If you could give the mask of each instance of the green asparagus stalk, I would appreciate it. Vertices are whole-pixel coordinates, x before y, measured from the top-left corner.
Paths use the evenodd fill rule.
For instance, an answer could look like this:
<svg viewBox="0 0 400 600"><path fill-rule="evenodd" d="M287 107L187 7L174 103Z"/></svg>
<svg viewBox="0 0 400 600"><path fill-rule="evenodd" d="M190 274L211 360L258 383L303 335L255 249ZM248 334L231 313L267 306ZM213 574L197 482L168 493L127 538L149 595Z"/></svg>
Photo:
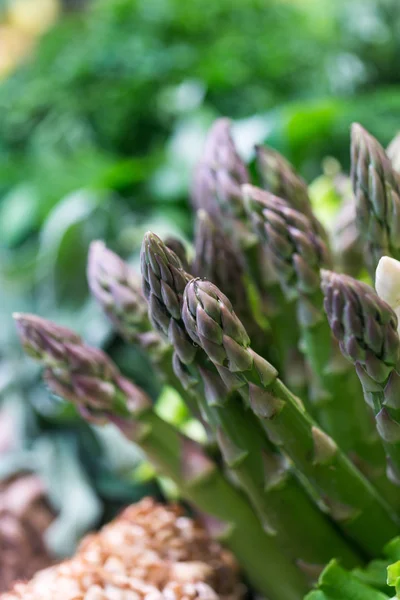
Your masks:
<svg viewBox="0 0 400 600"><path fill-rule="evenodd" d="M354 123L352 127L351 156L351 175L354 194L356 199L357 213L357 222L361 237L364 243L367 266L373 279L377 265L381 256L386 255L399 259L400 255L400 177L396 172L384 150L377 140L358 124Z"/></svg>
<svg viewBox="0 0 400 600"><path fill-rule="evenodd" d="M238 394L227 395L223 387L222 394L218 394L219 382L209 373L204 376L208 389L212 389L214 401L212 407L218 421L217 439L225 462L250 500L265 530L276 537L280 546L307 575L312 581L321 569L333 556L337 557L346 565L353 565L360 559L345 539L339 534L326 517L312 501L294 476L290 463L276 451L272 447L259 421L253 413L244 407Z"/></svg>
<svg viewBox="0 0 400 600"><path fill-rule="evenodd" d="M186 286L182 314L187 331L195 343L202 347L227 383L240 387L251 408L264 425L270 437L295 464L301 474L306 477L328 512L342 530L369 556L374 556L399 530L399 522L371 484L356 468L328 435L308 415L299 399L292 394L279 379L275 368L251 349L249 339L243 326L235 314L229 301L211 282L194 279Z"/></svg>
<svg viewBox="0 0 400 600"><path fill-rule="evenodd" d="M208 412L207 416L216 433L217 440L225 462L250 500L265 530L277 536L279 542L289 555L308 572L313 574L333 556L339 556L346 563L354 563L355 555L310 500L290 471L289 465L274 451L260 424L251 411L245 409L234 387L230 393L220 376L201 348L194 346L181 318L175 311L175 307L182 309L182 285L190 276L182 271L176 258L154 234L148 233L145 238L143 254L145 290L151 305L157 297L157 309L152 318L156 325L159 321L158 315L162 308L164 317L174 321L164 331L170 331L172 327L179 328L179 335L173 334L178 341L177 352L182 363L191 367L191 375L203 379ZM168 290L162 292L168 284ZM185 343L180 345L184 337ZM156 263L157 272L153 267Z"/></svg>
<svg viewBox="0 0 400 600"><path fill-rule="evenodd" d="M225 542L235 554L256 589L273 600L299 600L306 589L305 578L299 569L281 553L276 538L264 532L253 512L241 494L236 491L198 444L184 436L154 413L150 400L142 390L121 375L117 368L103 352L85 345L77 335L48 321L29 315L18 315L16 319L21 340L26 351L45 366L47 384L54 393L74 403L84 418L97 422L112 422L118 426L125 436L142 448L149 458L160 471L174 481L183 497L193 503L198 509L220 521Z"/></svg>
<svg viewBox="0 0 400 600"><path fill-rule="evenodd" d="M386 302L380 299L371 287L350 277L330 272L324 271L322 277L322 286L325 296L325 308L333 333L339 341L341 350L345 357L353 363L362 384L366 401L374 411L377 429L384 443L388 458L388 475L396 484L400 486L400 441L399 378L398 369L400 354L400 342L397 330L398 321L395 313Z"/></svg>
<svg viewBox="0 0 400 600"><path fill-rule="evenodd" d="M172 346L153 330L148 315L148 304L142 292L140 276L124 261L114 253L107 249L103 242L95 241L90 246L88 261L88 281L91 292L115 328L126 341L139 347L147 353L156 371L167 384L175 388L184 400L193 414L198 416L198 410L192 393L184 387L172 368L173 350Z"/></svg>
<svg viewBox="0 0 400 600"><path fill-rule="evenodd" d="M298 319L302 334L302 347L310 365L317 384L317 390L314 394L314 414L324 430L328 432L345 452L363 469L370 479L386 493L387 483L384 471L384 453L371 421L370 415L364 404L362 390L353 369L343 361L339 348L333 337L324 312L323 297L320 287L320 268L329 264L329 255L323 240L313 232L310 221L303 215L268 193L246 185L243 191L246 198L248 210L256 229L269 246L271 258L279 274L283 290L287 296L297 301ZM346 388L347 394L342 393Z"/></svg>
<svg viewBox="0 0 400 600"><path fill-rule="evenodd" d="M286 200L291 207L308 217L315 231L325 240L327 240L327 234L322 225L314 214L308 192L307 184L296 172L292 165L277 151L267 146L256 146L257 167L263 188L271 193L275 196Z"/></svg>

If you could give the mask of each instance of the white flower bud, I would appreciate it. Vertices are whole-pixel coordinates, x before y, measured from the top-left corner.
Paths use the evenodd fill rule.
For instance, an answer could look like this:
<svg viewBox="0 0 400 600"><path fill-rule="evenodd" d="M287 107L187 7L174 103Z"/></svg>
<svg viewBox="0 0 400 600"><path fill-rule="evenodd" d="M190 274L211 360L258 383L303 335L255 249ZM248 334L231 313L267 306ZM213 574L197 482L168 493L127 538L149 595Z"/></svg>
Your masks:
<svg viewBox="0 0 400 600"><path fill-rule="evenodd" d="M394 311L398 317L400 322L400 261L384 255L380 260L376 269L375 284L376 290L380 298L384 300ZM399 324L398 332L400 329L400 323Z"/></svg>

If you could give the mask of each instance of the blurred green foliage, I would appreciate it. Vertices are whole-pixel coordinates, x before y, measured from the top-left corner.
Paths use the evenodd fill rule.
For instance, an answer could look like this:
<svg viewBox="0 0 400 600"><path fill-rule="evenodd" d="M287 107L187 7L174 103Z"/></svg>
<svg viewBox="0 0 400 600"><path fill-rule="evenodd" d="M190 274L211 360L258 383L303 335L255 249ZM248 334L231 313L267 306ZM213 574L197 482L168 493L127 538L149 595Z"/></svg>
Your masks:
<svg viewBox="0 0 400 600"><path fill-rule="evenodd" d="M253 143L265 141L281 150L310 180L319 173L322 159L328 154L336 156L345 166L348 162L349 124L358 119L384 143L390 140L400 126L400 42L399 38L400 6L397 0L220 0L216 2L197 0L92 0L86 11L66 15L42 40L28 61L0 85L0 360L0 396L18 396L24 404L28 397L42 428L75 419L61 404L56 415L39 382L36 369L21 357L11 318L12 310L35 312L80 331L91 344L105 345L125 372L156 397L160 386L148 377L148 367L143 356L119 343L93 302L88 297L85 270L88 244L99 237L117 252L135 261L144 229L186 235L191 227L187 198L190 170L200 153L205 132L216 115L232 116L244 155L250 160Z"/></svg>

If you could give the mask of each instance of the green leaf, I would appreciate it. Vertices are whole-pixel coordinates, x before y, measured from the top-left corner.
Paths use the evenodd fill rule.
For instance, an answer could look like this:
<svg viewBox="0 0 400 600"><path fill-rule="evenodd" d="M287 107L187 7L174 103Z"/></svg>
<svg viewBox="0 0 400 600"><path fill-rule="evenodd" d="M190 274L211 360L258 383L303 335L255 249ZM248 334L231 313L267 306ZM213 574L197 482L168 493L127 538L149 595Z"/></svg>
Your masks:
<svg viewBox="0 0 400 600"><path fill-rule="evenodd" d="M38 211L39 199L33 187L28 184L21 184L13 189L2 198L0 208L0 236L1 244L5 246L12 247L23 241L26 236L34 229L38 222Z"/></svg>
<svg viewBox="0 0 400 600"><path fill-rule="evenodd" d="M44 292L46 296L46 304L52 297L52 304L69 302L74 306L80 306L87 296L86 272L86 257L89 244L93 237L97 237L100 231L95 228L95 234L90 235L87 225L93 226L98 218L97 210L104 200L104 196L92 193L86 190L79 190L63 199L50 214L46 221L40 236L39 265L40 265L39 278L48 277L51 284Z"/></svg>
<svg viewBox="0 0 400 600"><path fill-rule="evenodd" d="M324 570L321 575L318 582L318 590L312 592L306 596L305 600L388 600L389 596L360 581L356 576L340 567L336 560L332 560Z"/></svg>
<svg viewBox="0 0 400 600"><path fill-rule="evenodd" d="M178 393L175 389L168 386L164 386L155 406L155 410L160 417L174 425L179 427L187 421L189 414L187 407Z"/></svg>
<svg viewBox="0 0 400 600"><path fill-rule="evenodd" d="M400 537L395 538L389 542L385 548L385 553L388 557L394 561L400 560Z"/></svg>
<svg viewBox="0 0 400 600"><path fill-rule="evenodd" d="M388 559L372 560L365 568L354 569L351 573L361 581L387 594L390 594L390 590L387 584L387 575Z"/></svg>
<svg viewBox="0 0 400 600"><path fill-rule="evenodd" d="M387 579L388 585L395 587L396 591L396 597L400 597L400 561L398 561L392 565L389 566L387 572Z"/></svg>

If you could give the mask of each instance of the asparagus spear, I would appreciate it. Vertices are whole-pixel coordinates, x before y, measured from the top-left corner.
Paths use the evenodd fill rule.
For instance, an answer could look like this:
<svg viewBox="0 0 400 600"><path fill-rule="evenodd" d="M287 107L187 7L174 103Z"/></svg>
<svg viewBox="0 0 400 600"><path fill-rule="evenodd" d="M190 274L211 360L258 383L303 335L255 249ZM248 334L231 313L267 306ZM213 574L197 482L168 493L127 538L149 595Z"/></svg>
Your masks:
<svg viewBox="0 0 400 600"><path fill-rule="evenodd" d="M351 176L357 207L357 224L365 247L367 266L373 279L379 259L384 255L400 258L400 177L395 171L389 159L384 150L377 140L358 124L354 123L352 127L351 154Z"/></svg>
<svg viewBox="0 0 400 600"><path fill-rule="evenodd" d="M153 330L148 315L148 304L142 292L140 276L124 261L118 256L105 247L104 242L96 241L90 245L88 264L88 281L91 292L116 329L126 341L136 345L147 353L155 369L164 381L176 389L187 404L192 413L198 416L198 411L193 394L184 387L172 368L173 350L172 346Z"/></svg>
<svg viewBox="0 0 400 600"><path fill-rule="evenodd" d="M90 420L115 423L127 437L140 446L160 471L174 481L182 495L199 509L217 519L223 524L225 542L235 554L255 587L273 600L299 600L306 589L304 577L292 562L281 553L276 538L264 532L253 512L241 494L224 478L219 469L195 442L184 436L154 413L150 400L143 391L121 375L118 369L103 352L85 345L77 335L48 321L29 315L17 315L17 325L23 345L27 352L46 366L46 379L51 391L74 403L84 417Z"/></svg>
<svg viewBox="0 0 400 600"><path fill-rule="evenodd" d="M196 215L195 242L195 257L192 268L192 272L195 276L206 277L231 294L238 306L238 312L248 313L250 309L246 292L243 288L246 276L243 258L231 240L210 215L203 209L199 209Z"/></svg>
<svg viewBox="0 0 400 600"><path fill-rule="evenodd" d="M271 438L293 461L298 469L308 480L331 516L342 530L352 538L367 555L374 556L399 530L399 523L383 500L369 482L346 457L333 440L310 418L299 399L294 396L279 379L275 368L252 350L246 331L234 312L229 300L210 282L194 279L186 286L182 314L187 331L195 343L202 347L227 382L235 382L246 396L249 405L262 422Z"/></svg>
<svg viewBox="0 0 400 600"><path fill-rule="evenodd" d="M286 463L272 449L269 441L252 412L245 409L234 387L230 394L218 373L201 348L195 346L187 333L180 315L175 310L182 308L182 283L191 277L182 271L177 259L153 233L145 236L143 255L145 290L151 304L153 297L158 299L157 310L152 320L157 324L159 320L158 315L162 308L164 316L174 322L167 326L163 324L165 332L170 331L171 327L179 328L179 335L174 334L174 339L178 339L178 351L181 362L191 368L191 375L204 381L207 404L207 418L215 430L218 443L227 466L233 471L240 485L248 496L266 530L278 536L279 542L298 564L309 571L319 567L334 555L339 556L347 563L354 562L355 557L342 539L313 504L291 473ZM158 292L168 286L168 291L163 293ZM185 344L180 344L185 335ZM159 267L156 272L152 265ZM164 303L164 298L168 298L168 303Z"/></svg>
<svg viewBox="0 0 400 600"><path fill-rule="evenodd" d="M236 149L230 132L231 124L229 119L223 118L216 120L208 135L202 158L195 172L192 190L192 201L196 210L202 208L214 216L223 213L231 214L241 210L241 203L240 186L249 181L249 175L246 166L239 156Z"/></svg>
<svg viewBox="0 0 400 600"><path fill-rule="evenodd" d="M296 172L293 166L277 151L267 146L256 146L257 166L263 188L278 197L286 200L291 207L303 214L309 218L315 231L327 241L327 234L322 225L314 214L308 192L307 184Z"/></svg>
<svg viewBox="0 0 400 600"><path fill-rule="evenodd" d="M154 328L173 347L173 356L172 361L175 374L180 380L182 384L195 398L203 418L215 430L216 425L205 399L201 385L201 378L197 368L192 366L198 349L192 343L185 330L180 317L180 310L184 288L191 277L183 268L179 258L155 234L148 232L144 237L141 254L141 265L143 289L148 305L148 309L151 322Z"/></svg>
<svg viewBox="0 0 400 600"><path fill-rule="evenodd" d="M203 153L200 161L194 172L191 195L192 203L196 211L203 209L226 231L244 254L248 268L257 282L270 278L268 265L260 259L262 255L257 239L252 233L244 219L245 217L241 196L241 185L250 181L248 170L237 152L231 133L231 121L226 118L216 119L208 134Z"/></svg>
<svg viewBox="0 0 400 600"><path fill-rule="evenodd" d="M167 351L168 347L159 335L154 332L149 321L147 303L142 293L140 276L124 261L117 255L108 249L102 241L96 241L91 244L89 251L87 270L87 277L90 290L101 307L116 329L128 342L136 344L144 350L148 351L151 359L154 360Z"/></svg>
<svg viewBox="0 0 400 600"><path fill-rule="evenodd" d="M241 193L241 185L249 182L249 174L235 147L230 131L230 121L226 119L218 119L214 124L208 135L202 159L195 173L192 189L192 199L196 210L204 209L230 236L243 253L245 257L247 267L262 292L266 292L265 286L274 282L274 275L263 255L262 248L256 237L251 231L244 208ZM271 310L277 306L272 304Z"/></svg>
<svg viewBox="0 0 400 600"><path fill-rule="evenodd" d="M198 208L203 207L229 236L244 255L246 268L254 285L258 292L258 301L260 312L268 322L275 344L271 346L266 356L281 368L285 380L304 397L306 393L306 379L304 375L304 366L301 355L297 352L298 330L295 324L291 329L286 327L287 322L293 314L293 307L288 307L277 280L277 276L263 245L252 232L241 194L241 185L249 181L248 173L236 150L230 132L230 122L226 118L216 121L208 136L206 147L200 168L196 171L193 189L194 204ZM209 208L212 203L219 209ZM298 365L296 369L290 367Z"/></svg>
<svg viewBox="0 0 400 600"><path fill-rule="evenodd" d="M165 245L160 238L151 232L147 232L144 237L141 253L141 267L143 291L148 304L150 320L155 330L172 343L181 361L190 363L197 350L191 342L181 325L180 307L185 286L191 277L182 267L182 263L176 254Z"/></svg>
<svg viewBox="0 0 400 600"><path fill-rule="evenodd" d="M398 370L400 351L400 343L397 331L398 320L396 315L389 305L378 297L371 287L348 276L340 275L324 270L322 277L322 286L325 296L325 307L332 330L337 338L344 356L354 364L364 390L365 399L374 411L377 429L384 443L388 458L388 473L393 481L400 486L400 415L398 393L400 380Z"/></svg>
<svg viewBox="0 0 400 600"><path fill-rule="evenodd" d="M315 272L321 264L330 264L329 250L323 240L313 229L311 221L305 215L294 209L285 200L251 185L244 185L242 189L246 209L255 231L267 246L276 272L285 295L289 298L294 298L304 305L299 312L315 312L312 308L307 308L311 302L308 298L319 287L315 283ZM308 278L300 281L301 276L306 269L302 266L305 261L309 268Z"/></svg>
<svg viewBox="0 0 400 600"><path fill-rule="evenodd" d="M311 215L312 211L306 183L295 171L293 167L286 158L277 151L270 147L258 145L256 147L257 169L264 189L271 192L275 195L288 201L292 207L307 215Z"/></svg>
<svg viewBox="0 0 400 600"><path fill-rule="evenodd" d="M268 526L262 500L256 495L257 489L248 479L244 479L248 472L241 473L241 464L230 455L236 446L238 452L246 452L246 447L239 449L240 439L225 441L226 427L222 430L220 416L213 404L225 404L228 400L228 390L205 356L204 352L193 344L185 329L181 316L183 292L187 283L193 277L184 271L178 257L153 233L149 232L144 237L141 256L144 293L149 304L149 315L154 326L167 339L172 343L175 349L174 365L175 371L181 378L185 385L196 390L196 395L202 415L216 435L227 465L236 470L236 474L253 499L253 503L266 529ZM233 417L234 421L239 421L243 416L237 415L240 405L231 409L236 412Z"/></svg>
<svg viewBox="0 0 400 600"><path fill-rule="evenodd" d="M183 267L186 271L190 270L188 257L186 249L182 241L176 238L169 236L165 241L165 245L177 255Z"/></svg>
<svg viewBox="0 0 400 600"><path fill-rule="evenodd" d="M329 255L323 240L313 232L310 220L270 194L246 185L243 190L247 203L248 210L256 228L269 246L273 263L280 276L282 287L288 297L297 299L298 319L302 334L302 347L316 379L317 391L314 395L314 414L321 425L350 457L362 467L374 483L387 491L387 484L384 472L384 455L379 439L374 436L374 427L363 401L361 388L353 369L343 361L339 348L332 336L323 308L323 297L320 287L320 268L329 264ZM343 394L343 389L347 389L347 395Z"/></svg>
<svg viewBox="0 0 400 600"><path fill-rule="evenodd" d="M254 290L245 269L244 258L240 251L229 237L206 211L201 209L197 212L196 219L195 242L195 259L193 263L192 272L194 276L205 277L214 283L231 298L237 312L244 322L246 327L250 332L255 346L260 353L268 352L271 342L270 333L266 323L260 317L256 320L254 313L258 311L257 299L254 303Z"/></svg>

